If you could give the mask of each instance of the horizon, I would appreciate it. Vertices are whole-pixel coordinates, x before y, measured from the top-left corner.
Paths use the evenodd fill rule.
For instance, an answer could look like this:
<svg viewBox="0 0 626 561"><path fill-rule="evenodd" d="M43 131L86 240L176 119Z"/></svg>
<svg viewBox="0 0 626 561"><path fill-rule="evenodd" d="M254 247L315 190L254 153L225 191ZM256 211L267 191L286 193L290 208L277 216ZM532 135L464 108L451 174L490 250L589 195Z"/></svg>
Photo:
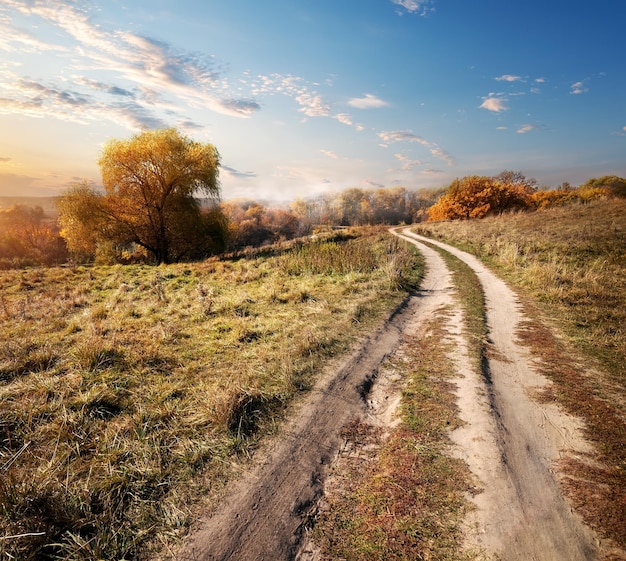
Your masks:
<svg viewBox="0 0 626 561"><path fill-rule="evenodd" d="M0 196L54 197L75 181L89 180L101 186L98 158L106 140L128 138L144 129L175 127L194 140L213 143L221 154L222 200L245 199L286 202L357 187L365 190L401 186L411 190L444 187L456 178L474 174L492 176L504 170L520 170L543 186L578 185L601 175L626 176L626 64L622 58L621 30L626 4L605 0L588 7L557 0L547 3L532 0L521 6L486 0L476 7L462 0L343 0L341 4L323 0L216 3L152 1L52 0L0 0Z"/></svg>

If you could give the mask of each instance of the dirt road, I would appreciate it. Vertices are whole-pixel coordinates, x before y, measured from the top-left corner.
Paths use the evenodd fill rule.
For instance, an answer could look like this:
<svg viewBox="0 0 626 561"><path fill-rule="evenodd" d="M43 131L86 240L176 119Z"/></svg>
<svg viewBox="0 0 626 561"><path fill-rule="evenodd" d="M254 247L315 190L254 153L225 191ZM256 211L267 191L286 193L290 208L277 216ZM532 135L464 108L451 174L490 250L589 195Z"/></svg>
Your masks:
<svg viewBox="0 0 626 561"><path fill-rule="evenodd" d="M553 404L541 403L532 397L548 382L532 367L532 355L517 342L516 332L522 319L515 295L506 285L474 257L453 247L418 236L405 229L401 236L416 244L427 254L429 265L436 259L421 242L427 241L442 248L462 260L473 269L481 282L486 302L490 349L489 357L484 366L484 378L478 379L474 374L461 372L459 381L459 406L466 425L452 434L459 453L481 481L484 491L475 498L477 509L468 525L468 538L504 560L588 560L597 557L597 540L590 530L584 526L563 497L554 468L555 461L562 455L589 450L582 437L578 420L566 415Z"/></svg>
<svg viewBox="0 0 626 561"><path fill-rule="evenodd" d="M597 557L597 543L591 532L583 526L560 493L554 462L562 454L586 449L577 422L561 413L555 406L534 401L531 394L547 382L532 369L532 356L516 342L515 333L521 318L513 293L475 258L446 246L447 250L466 262L476 271L485 293L492 350L483 376L473 373L466 356L461 311L450 313L448 331L455 342L459 409L466 425L454 432L455 452L467 462L485 490L474 498L477 507L467 525L467 545L482 547L488 558L510 560L589 560ZM392 417L389 410L397 400L394 395L383 395L394 387L378 376L381 362L399 346L404 333L413 333L440 309L455 309L451 276L439 254L407 229L397 234L417 245L426 257L428 271L419 293L407 299L401 308L373 334L343 364L326 373L272 449L257 454L263 460L231 487L221 508L200 522L175 558L180 561L235 560L239 561L266 560L316 559L314 547L302 552L303 529L323 492L328 466L342 445L340 430L352 420L378 416L388 422Z"/></svg>

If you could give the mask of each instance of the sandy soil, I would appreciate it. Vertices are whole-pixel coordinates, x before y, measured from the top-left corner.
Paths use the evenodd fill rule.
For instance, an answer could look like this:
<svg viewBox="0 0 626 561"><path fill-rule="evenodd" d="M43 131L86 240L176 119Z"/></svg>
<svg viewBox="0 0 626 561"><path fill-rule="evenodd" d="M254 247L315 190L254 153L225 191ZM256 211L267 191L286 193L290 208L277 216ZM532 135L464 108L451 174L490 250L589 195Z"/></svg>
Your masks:
<svg viewBox="0 0 626 561"><path fill-rule="evenodd" d="M342 447L341 428L354 419L381 425L393 423L400 388L397 378L379 368L386 357L400 346L404 334L416 334L437 311L447 309L448 333L456 349L458 403L465 425L453 433L454 453L466 461L484 490L472 499L477 507L467 522L467 547L484 549L487 558L507 560L587 560L597 558L597 540L573 512L561 494L554 466L559 456L589 449L581 437L579 424L552 405L533 401L532 393L548 383L532 369L532 356L516 342L515 332L521 318L514 294L475 258L448 246L444 248L462 259L476 271L485 292L492 349L483 377L473 372L469 366L462 327L462 313L456 309L450 274L438 253L422 243L423 239L404 229L400 235L419 246L427 261L428 271L419 293L409 299L343 363L328 371L272 447L257 454L257 464L230 488L222 505L198 523L174 559L179 561L248 560L286 560L311 561L318 558L314 546L306 541L304 531L322 495L330 464Z"/></svg>

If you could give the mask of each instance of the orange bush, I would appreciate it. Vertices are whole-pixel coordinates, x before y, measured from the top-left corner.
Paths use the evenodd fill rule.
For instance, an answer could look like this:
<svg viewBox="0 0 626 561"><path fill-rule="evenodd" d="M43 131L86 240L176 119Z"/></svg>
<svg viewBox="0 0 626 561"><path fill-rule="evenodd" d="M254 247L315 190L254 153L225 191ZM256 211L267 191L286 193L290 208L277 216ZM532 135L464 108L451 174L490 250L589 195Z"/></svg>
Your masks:
<svg viewBox="0 0 626 561"><path fill-rule="evenodd" d="M468 176L461 179L456 179L434 205L428 211L429 221L482 218L490 214L495 214L513 210L532 208L533 204L532 194L534 190L526 185L518 183L505 183L493 178L482 176Z"/></svg>

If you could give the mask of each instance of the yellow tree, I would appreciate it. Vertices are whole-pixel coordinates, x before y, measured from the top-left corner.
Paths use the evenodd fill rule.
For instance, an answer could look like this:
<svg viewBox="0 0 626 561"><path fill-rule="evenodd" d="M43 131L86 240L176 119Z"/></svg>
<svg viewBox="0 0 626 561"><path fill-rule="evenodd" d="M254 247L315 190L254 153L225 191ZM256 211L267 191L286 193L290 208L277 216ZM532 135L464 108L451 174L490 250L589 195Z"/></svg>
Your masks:
<svg viewBox="0 0 626 561"><path fill-rule="evenodd" d="M175 128L143 132L134 136L129 140L112 140L106 144L99 162L105 192L102 196L93 192L71 190L60 199L61 219L68 242L82 229L92 230L98 240L106 240L120 245L137 244L153 255L157 264L169 262L197 252L198 245L206 242L205 235L208 231L206 221L212 214L202 213L196 194L218 201L220 192L218 180L219 155L214 145L198 143L182 135ZM97 219L90 222L91 217L83 212L74 212L72 208L83 208L83 203L91 204ZM68 201L81 204L65 204Z"/></svg>
<svg viewBox="0 0 626 561"><path fill-rule="evenodd" d="M89 182L85 181L75 184L57 199L56 203L59 216L58 220L61 228L60 234L65 240L67 247L72 254L87 258L96 254L99 240L104 238L103 232L106 221L106 216L103 206L102 195Z"/></svg>

